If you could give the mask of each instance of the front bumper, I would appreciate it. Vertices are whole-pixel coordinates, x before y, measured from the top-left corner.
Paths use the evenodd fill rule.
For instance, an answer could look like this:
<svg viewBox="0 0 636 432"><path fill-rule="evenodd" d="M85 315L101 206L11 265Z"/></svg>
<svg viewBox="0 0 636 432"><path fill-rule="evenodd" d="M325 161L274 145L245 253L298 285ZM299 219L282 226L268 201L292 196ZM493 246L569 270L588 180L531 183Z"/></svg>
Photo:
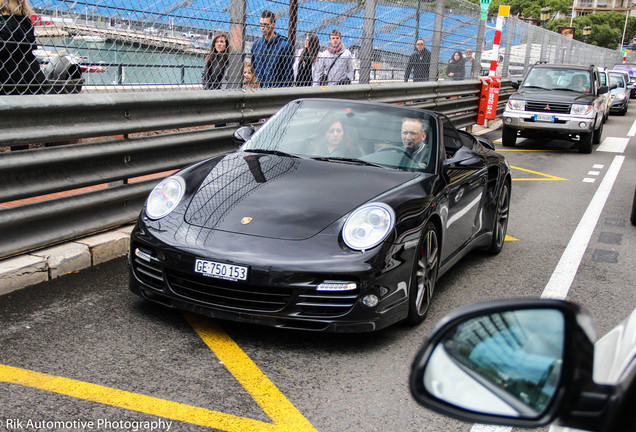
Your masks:
<svg viewBox="0 0 636 432"><path fill-rule="evenodd" d="M388 245L377 248L374 252L352 253L347 256L334 257L320 244L324 239L310 239L308 243L301 241L293 242L260 238L246 246L238 242L235 234L215 232L209 248L198 249L184 243L176 243L173 237L169 244L140 222L131 234L131 245L129 257L131 291L149 300L169 307L193 312L220 319L294 329L337 332L367 332L381 329L406 318L408 311L408 290L412 269L414 249L407 249L402 245ZM195 259L203 259L249 267L247 281L234 281L214 278L195 273ZM356 282L357 289L344 291L319 291L316 286L325 281ZM362 300L369 295L376 296L379 301L375 307L366 306ZM234 252L223 253L211 245L229 244Z"/></svg>
<svg viewBox="0 0 636 432"><path fill-rule="evenodd" d="M543 121L537 120L537 115L542 115L546 113L526 111L514 111L506 109L503 114L502 118L504 125L519 130L541 130L556 134L570 134L591 133L595 128L595 117L574 116L570 114L555 113L551 115L553 121Z"/></svg>
<svg viewBox="0 0 636 432"><path fill-rule="evenodd" d="M620 112L624 111L629 102L628 98L619 99L617 98L613 98L611 103L610 110L612 112Z"/></svg>

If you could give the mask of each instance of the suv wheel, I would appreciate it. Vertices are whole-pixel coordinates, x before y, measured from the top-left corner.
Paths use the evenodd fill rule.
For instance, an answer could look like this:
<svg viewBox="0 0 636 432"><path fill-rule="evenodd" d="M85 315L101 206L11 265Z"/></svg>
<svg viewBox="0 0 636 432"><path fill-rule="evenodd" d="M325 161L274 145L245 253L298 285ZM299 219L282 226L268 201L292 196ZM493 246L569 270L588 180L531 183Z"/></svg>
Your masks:
<svg viewBox="0 0 636 432"><path fill-rule="evenodd" d="M502 143L504 147L514 147L516 143L517 134L517 130L506 126L503 126L502 131Z"/></svg>
<svg viewBox="0 0 636 432"><path fill-rule="evenodd" d="M583 133L585 134L580 134L580 137L578 149L580 153L589 154L592 152L592 133Z"/></svg>
<svg viewBox="0 0 636 432"><path fill-rule="evenodd" d="M602 121L600 125L593 133L593 144L600 144L602 137L603 126L603 122Z"/></svg>

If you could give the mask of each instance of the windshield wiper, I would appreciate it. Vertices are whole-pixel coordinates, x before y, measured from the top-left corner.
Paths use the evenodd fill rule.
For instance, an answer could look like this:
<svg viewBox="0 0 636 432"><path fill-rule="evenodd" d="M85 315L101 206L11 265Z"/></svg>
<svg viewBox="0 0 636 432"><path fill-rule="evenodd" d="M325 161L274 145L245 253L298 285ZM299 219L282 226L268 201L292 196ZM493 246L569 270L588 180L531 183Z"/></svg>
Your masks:
<svg viewBox="0 0 636 432"><path fill-rule="evenodd" d="M583 90L579 90L568 88L557 88L553 90L561 90L574 92L581 93L588 93L588 92Z"/></svg>
<svg viewBox="0 0 636 432"><path fill-rule="evenodd" d="M279 150L269 149L244 149L245 152L259 153L270 154L281 156L291 157L296 158L300 158L300 156L284 152Z"/></svg>
<svg viewBox="0 0 636 432"><path fill-rule="evenodd" d="M312 159L316 160L325 161L348 162L362 165L378 167L383 168L388 168L384 165L378 164L354 158L340 157L313 157Z"/></svg>
<svg viewBox="0 0 636 432"><path fill-rule="evenodd" d="M544 87L533 85L526 85L522 87L524 89L531 88L547 90L551 90L549 89Z"/></svg>

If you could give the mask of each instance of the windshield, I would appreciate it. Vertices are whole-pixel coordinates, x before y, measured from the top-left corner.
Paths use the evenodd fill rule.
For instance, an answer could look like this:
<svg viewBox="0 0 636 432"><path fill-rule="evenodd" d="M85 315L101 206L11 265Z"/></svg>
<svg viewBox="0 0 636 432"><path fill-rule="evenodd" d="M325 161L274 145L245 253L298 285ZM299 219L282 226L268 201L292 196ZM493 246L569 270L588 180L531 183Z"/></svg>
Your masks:
<svg viewBox="0 0 636 432"><path fill-rule="evenodd" d="M408 170L434 172L437 159L439 142L436 131L436 118L423 110L405 108L392 105L367 104L350 101L325 100L299 100L291 102L285 106L262 126L243 147L243 151L253 151L282 153L340 163L355 163Z"/></svg>
<svg viewBox="0 0 636 432"><path fill-rule="evenodd" d="M616 74L610 73L610 88L626 88L626 83L624 77L619 74Z"/></svg>
<svg viewBox="0 0 636 432"><path fill-rule="evenodd" d="M620 70L628 72L629 76L633 79L636 78L636 66L632 65L614 65L613 69L616 70Z"/></svg>
<svg viewBox="0 0 636 432"><path fill-rule="evenodd" d="M536 67L531 69L521 85L521 88L528 88L536 87L551 90L570 90L588 93L591 91L590 78L590 72L578 69Z"/></svg>

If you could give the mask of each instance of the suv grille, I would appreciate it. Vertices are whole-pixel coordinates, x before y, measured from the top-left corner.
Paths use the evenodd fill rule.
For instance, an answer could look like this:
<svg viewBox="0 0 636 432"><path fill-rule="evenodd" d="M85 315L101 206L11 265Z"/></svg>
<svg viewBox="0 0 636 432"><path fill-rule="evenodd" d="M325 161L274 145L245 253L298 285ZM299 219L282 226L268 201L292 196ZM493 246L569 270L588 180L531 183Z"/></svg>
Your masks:
<svg viewBox="0 0 636 432"><path fill-rule="evenodd" d="M525 110L528 111L538 112L553 113L562 113L569 114L570 110L571 104L565 103L549 103L533 101L527 101Z"/></svg>

